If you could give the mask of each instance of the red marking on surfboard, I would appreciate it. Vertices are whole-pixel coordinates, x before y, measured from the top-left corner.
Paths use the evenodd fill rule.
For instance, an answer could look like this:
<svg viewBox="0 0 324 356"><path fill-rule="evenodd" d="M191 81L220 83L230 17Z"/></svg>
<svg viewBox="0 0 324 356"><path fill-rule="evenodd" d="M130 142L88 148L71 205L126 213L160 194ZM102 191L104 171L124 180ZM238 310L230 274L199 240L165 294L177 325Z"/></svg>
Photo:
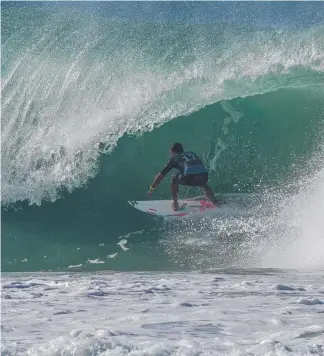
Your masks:
<svg viewBox="0 0 324 356"><path fill-rule="evenodd" d="M157 209L151 208L150 207L147 211L147 213L148 213L152 215L156 215L157 211Z"/></svg>
<svg viewBox="0 0 324 356"><path fill-rule="evenodd" d="M216 205L211 202L205 201L206 200L201 200L199 201L201 205L200 212L204 212L207 209L215 209L216 207Z"/></svg>

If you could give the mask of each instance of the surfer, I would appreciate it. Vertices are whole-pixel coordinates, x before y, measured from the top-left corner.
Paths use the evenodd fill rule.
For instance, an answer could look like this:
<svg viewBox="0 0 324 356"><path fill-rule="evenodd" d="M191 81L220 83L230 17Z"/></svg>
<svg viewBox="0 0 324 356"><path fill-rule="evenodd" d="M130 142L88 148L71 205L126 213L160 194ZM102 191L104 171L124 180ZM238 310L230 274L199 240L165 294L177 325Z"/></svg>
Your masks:
<svg viewBox="0 0 324 356"><path fill-rule="evenodd" d="M212 203L216 204L217 201L211 188L207 185L208 179L208 173L202 162L194 152L185 152L181 143L178 142L173 144L171 148L169 149L171 158L160 173L159 172L153 181L148 194L151 195L165 175L173 168L177 169L179 172L172 176L171 185L171 190L173 198L172 208L175 212L179 209L178 198L178 188L179 184L189 186L200 186L203 190L205 195Z"/></svg>

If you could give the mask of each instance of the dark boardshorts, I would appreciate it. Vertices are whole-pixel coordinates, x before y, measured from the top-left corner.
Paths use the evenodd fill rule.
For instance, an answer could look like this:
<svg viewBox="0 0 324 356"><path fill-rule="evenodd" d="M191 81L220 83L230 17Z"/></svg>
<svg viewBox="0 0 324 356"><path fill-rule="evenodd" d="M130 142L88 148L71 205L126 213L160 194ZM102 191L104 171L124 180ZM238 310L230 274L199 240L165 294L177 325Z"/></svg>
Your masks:
<svg viewBox="0 0 324 356"><path fill-rule="evenodd" d="M181 172L177 172L179 173L173 175L172 178L172 183L177 183L182 185L193 186L201 186L207 183L208 179L208 174L207 172L196 174L183 175Z"/></svg>

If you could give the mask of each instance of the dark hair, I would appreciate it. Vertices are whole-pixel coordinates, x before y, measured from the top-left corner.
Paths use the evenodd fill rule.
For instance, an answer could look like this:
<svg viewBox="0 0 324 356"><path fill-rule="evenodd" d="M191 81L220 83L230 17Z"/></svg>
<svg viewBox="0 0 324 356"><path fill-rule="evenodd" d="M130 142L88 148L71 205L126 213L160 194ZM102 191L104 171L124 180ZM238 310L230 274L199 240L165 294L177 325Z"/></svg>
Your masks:
<svg viewBox="0 0 324 356"><path fill-rule="evenodd" d="M174 143L171 148L171 151L175 153L183 153L184 151L183 147L181 143L177 142L178 143Z"/></svg>

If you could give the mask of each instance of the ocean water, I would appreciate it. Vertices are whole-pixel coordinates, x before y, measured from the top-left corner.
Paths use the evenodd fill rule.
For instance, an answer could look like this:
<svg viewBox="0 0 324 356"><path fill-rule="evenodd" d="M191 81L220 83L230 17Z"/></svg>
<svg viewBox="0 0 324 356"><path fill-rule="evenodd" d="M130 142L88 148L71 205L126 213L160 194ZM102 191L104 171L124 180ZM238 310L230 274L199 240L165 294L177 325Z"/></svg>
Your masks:
<svg viewBox="0 0 324 356"><path fill-rule="evenodd" d="M1 2L2 89L1 114L1 190L2 354L7 355L177 355L250 355L323 354L324 180L324 3L318 2ZM165 221L137 211L127 204L127 200L146 200L149 185L168 160L168 147L177 140L204 160L210 176L210 185L233 209L232 213L177 221ZM168 176L153 194L153 199L171 199ZM201 195L197 189L181 188L181 198Z"/></svg>

